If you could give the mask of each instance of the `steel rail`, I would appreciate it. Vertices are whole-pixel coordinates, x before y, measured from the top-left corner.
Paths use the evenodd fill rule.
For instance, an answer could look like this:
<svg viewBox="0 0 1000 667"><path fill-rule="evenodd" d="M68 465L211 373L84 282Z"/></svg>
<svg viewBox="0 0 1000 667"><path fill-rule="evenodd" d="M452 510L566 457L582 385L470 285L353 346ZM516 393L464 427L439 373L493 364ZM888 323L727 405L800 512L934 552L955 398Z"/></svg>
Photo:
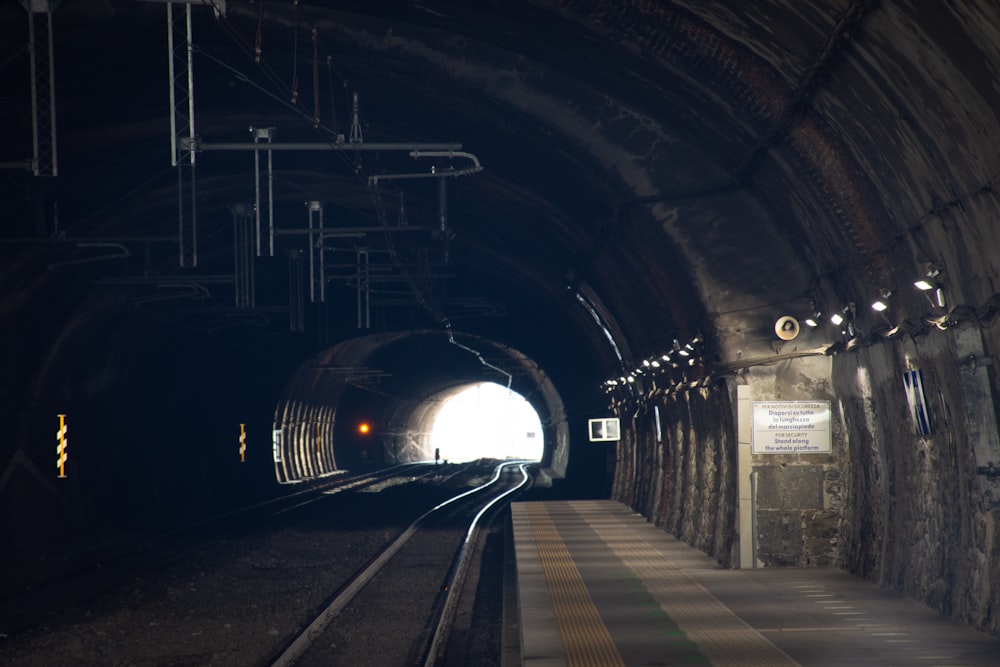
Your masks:
<svg viewBox="0 0 1000 667"><path fill-rule="evenodd" d="M435 466L423 463L397 465L358 474L346 472L327 477L278 496L167 529L148 533L96 550L68 547L73 554L68 566L42 568L41 561L18 568L21 579L33 581L32 594L45 593L58 587L65 593L53 593L53 601L39 606L33 604L16 619L8 619L6 613L0 612L0 617L10 629L26 629L52 612L52 608L62 608L71 600L83 602L105 594L140 571L160 568L196 553L212 542L230 535L264 516L276 516L319 500L340 489L356 489L372 485L399 474L401 470L412 469L427 474L433 473ZM8 602L13 602L13 594L5 590L0 595L10 595Z"/></svg>
<svg viewBox="0 0 1000 667"><path fill-rule="evenodd" d="M504 467L517 464L514 462L507 462L498 466L492 479L486 483L457 495L435 506L420 516L391 542L365 564L339 589L335 592L332 599L300 633L286 644L270 663L271 667L288 667L295 664L321 635L334 618L339 614L383 568L390 559L420 530L430 517L453 504L471 495L482 492L496 483L500 478ZM507 492L498 497L506 496Z"/></svg>
<svg viewBox="0 0 1000 667"><path fill-rule="evenodd" d="M429 644L421 660L423 667L433 667L437 664L448 639L461 592L474 551L472 547L479 534L481 521L485 514L510 496L521 491L530 482L531 478L527 471L528 462L507 462L498 467L498 474L505 467L517 465L522 475L522 482L499 495L483 506L473 519L467 531L463 542L456 555L448 578L444 586L446 593L445 601L441 606L434 625L434 631Z"/></svg>

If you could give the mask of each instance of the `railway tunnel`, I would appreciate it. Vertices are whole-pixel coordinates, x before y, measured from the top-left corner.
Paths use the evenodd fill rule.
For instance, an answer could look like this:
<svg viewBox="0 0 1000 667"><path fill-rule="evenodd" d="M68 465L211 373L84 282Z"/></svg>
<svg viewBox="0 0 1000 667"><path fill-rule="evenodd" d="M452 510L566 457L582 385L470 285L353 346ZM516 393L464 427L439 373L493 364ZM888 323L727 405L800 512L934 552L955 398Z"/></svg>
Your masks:
<svg viewBox="0 0 1000 667"><path fill-rule="evenodd" d="M422 422L444 394L476 382L497 382L525 397L541 417L545 480L566 497L614 498L730 568L834 565L995 634L999 605L997 376L998 178L1000 171L1000 10L992 1L763 0L755 3L628 0L482 3L262 2L104 2L40 0L0 6L2 256L0 314L4 361L0 515L11 545L212 510L276 492L280 484L421 452ZM621 439L591 441L588 422L617 418ZM373 424L371 439L359 444L352 427L363 418Z"/></svg>

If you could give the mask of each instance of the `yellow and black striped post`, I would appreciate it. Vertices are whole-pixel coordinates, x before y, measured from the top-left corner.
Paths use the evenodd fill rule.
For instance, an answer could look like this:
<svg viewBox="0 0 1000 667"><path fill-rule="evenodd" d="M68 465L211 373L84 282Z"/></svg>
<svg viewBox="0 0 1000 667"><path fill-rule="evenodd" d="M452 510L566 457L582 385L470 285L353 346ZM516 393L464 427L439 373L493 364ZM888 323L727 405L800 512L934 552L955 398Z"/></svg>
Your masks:
<svg viewBox="0 0 1000 667"><path fill-rule="evenodd" d="M56 434L57 442L57 460L58 478L66 478L65 470L65 466L68 456L66 451L68 442L66 435L68 428L66 424L66 414L58 414L59 422L59 429Z"/></svg>
<svg viewBox="0 0 1000 667"><path fill-rule="evenodd" d="M245 423L240 423L240 435L239 439L240 447L240 457L241 463L245 462L246 442L246 436Z"/></svg>

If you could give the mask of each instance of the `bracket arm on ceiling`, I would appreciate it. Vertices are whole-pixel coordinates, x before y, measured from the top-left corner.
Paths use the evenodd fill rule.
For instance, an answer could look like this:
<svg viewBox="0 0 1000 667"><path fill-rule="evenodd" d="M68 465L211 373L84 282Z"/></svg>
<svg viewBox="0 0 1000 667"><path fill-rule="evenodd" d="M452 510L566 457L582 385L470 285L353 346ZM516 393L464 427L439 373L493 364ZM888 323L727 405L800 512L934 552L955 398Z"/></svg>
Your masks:
<svg viewBox="0 0 1000 667"><path fill-rule="evenodd" d="M430 172L386 174L373 175L369 177L369 183L374 186L381 180L395 180L425 178L442 178L463 176L477 173L483 170L477 156L469 152L450 150L425 150L415 149L410 152L411 157L417 158L424 157L456 157L468 159L472 162L472 166L462 169L449 168L440 170L433 167Z"/></svg>
<svg viewBox="0 0 1000 667"><path fill-rule="evenodd" d="M439 151L445 155L454 153L459 156L462 145L458 143L409 143L401 142L349 144L322 142L274 142L265 144L246 142L206 142L191 138L189 142L190 150L198 152L207 151L310 151L407 151L412 155L418 152L422 155L429 155L428 151Z"/></svg>

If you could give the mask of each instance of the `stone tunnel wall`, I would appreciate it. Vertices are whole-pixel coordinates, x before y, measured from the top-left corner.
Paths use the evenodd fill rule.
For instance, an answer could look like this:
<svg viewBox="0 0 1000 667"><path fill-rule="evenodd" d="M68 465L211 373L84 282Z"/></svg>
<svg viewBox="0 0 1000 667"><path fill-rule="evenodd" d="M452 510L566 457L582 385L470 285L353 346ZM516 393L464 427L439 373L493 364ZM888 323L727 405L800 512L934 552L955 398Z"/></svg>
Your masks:
<svg viewBox="0 0 1000 667"><path fill-rule="evenodd" d="M842 461L845 495L839 563L846 570L915 599L978 628L997 633L1000 629L1000 545L997 540L1000 512L995 506L995 480L977 472L996 452L995 406L990 394L997 394L987 347L984 351L978 326L962 331L935 332L893 345L879 345L836 357L833 377L846 436L846 451ZM931 433L920 434L910 412L902 378L905 370L922 371ZM993 391L976 392L977 378L981 389L993 384Z"/></svg>
<svg viewBox="0 0 1000 667"><path fill-rule="evenodd" d="M718 381L706 388L652 395L631 413L622 409L623 439L618 443L613 496L656 524L730 568L741 565L740 551L756 548L756 560L742 566L813 566L833 564L837 557L842 499L842 470L837 461L840 433L833 433L834 453L747 456L741 465L739 448L743 446L738 426L736 382L749 389L748 396L756 401L830 400L830 359L822 357L812 360L796 359L743 372L739 380ZM738 497L741 475L748 483L752 474L758 491L741 502ZM740 511L748 517L741 546Z"/></svg>
<svg viewBox="0 0 1000 667"><path fill-rule="evenodd" d="M754 559L743 559L744 567L827 566L835 563L840 536L841 510L843 502L842 470L838 462L843 450L843 434L839 424L831 419L827 453L750 454L747 469L740 472L753 476L748 482L749 495L742 510L747 512L754 530L753 541L746 541L743 548L755 550ZM776 402L817 402L830 405L830 414L834 411L830 384L831 362L827 356L782 359L773 364L750 367L743 372L740 379L749 400L740 409L752 409L753 401ZM752 449L753 432L740 433L747 449Z"/></svg>
<svg viewBox="0 0 1000 667"><path fill-rule="evenodd" d="M964 326L841 352L831 357L796 359L746 370L737 380L703 389L653 395L637 406L620 409L623 439L616 445L613 496L672 534L730 567L835 566L991 633L1000 633L1000 452L997 422L997 375L994 362L1000 331ZM754 455L741 464L746 439L737 408L746 395L754 401L829 400L831 408L831 454ZM922 433L911 409L915 396L904 384L905 373L921 371L928 428ZM740 554L749 541L740 537L741 513L752 507L755 556L751 566ZM752 471L757 483L752 503L743 499L739 486L741 472Z"/></svg>
<svg viewBox="0 0 1000 667"><path fill-rule="evenodd" d="M622 415L623 438L618 444L616 455L616 471L612 496L646 517L655 524L715 558L725 566L736 564L736 490L735 483L736 443L731 404L727 392L720 386L715 388L658 396L646 402L635 415Z"/></svg>

